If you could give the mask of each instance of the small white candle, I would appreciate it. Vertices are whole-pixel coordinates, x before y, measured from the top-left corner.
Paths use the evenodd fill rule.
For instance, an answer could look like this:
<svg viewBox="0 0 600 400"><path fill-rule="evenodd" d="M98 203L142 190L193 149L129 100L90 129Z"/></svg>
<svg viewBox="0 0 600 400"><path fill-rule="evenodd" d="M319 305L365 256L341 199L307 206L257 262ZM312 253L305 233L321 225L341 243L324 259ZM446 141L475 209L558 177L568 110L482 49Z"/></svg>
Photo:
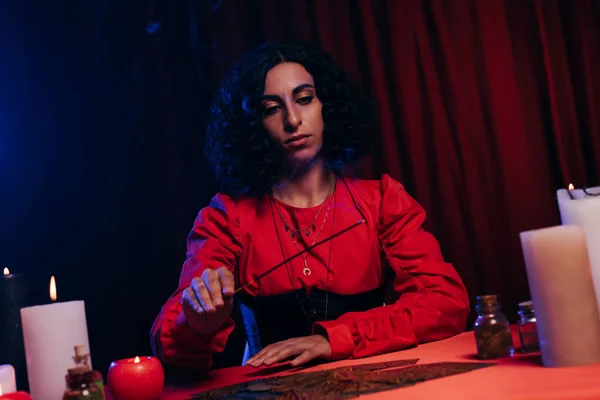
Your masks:
<svg viewBox="0 0 600 400"><path fill-rule="evenodd" d="M564 225L577 225L582 227L585 233L592 275L598 303L598 307L600 310L600 196L589 196L581 189L568 190L566 189L557 190L557 197L562 223ZM589 193L600 193L600 187L592 188L585 190Z"/></svg>
<svg viewBox="0 0 600 400"><path fill-rule="evenodd" d="M536 313L538 338L540 342L543 364L550 367L584 365L600 362L600 321L594 289L590 274L590 268L584 233L580 226L568 225L523 232L520 235L523 253L526 264L528 281Z"/></svg>
<svg viewBox="0 0 600 400"><path fill-rule="evenodd" d="M0 395L4 395L16 392L17 388L16 387L16 379L14 367L10 365L0 365Z"/></svg>
<svg viewBox="0 0 600 400"><path fill-rule="evenodd" d="M89 346L84 301L70 301L30 307L21 309L22 326L23 330L28 376L31 395L35 400L54 400L62 398L66 387L65 376L69 368L76 367L73 358L73 348L77 345L85 345L88 350ZM56 300L56 287L52 276L50 292L52 300Z"/></svg>

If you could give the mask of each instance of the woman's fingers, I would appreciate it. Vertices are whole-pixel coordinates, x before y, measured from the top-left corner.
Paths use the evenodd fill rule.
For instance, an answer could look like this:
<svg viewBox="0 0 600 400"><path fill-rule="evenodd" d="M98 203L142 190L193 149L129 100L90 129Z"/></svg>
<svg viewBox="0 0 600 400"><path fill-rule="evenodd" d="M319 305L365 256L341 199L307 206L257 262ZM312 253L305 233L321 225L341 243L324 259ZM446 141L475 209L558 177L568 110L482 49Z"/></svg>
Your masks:
<svg viewBox="0 0 600 400"><path fill-rule="evenodd" d="M247 364L256 367L263 365L271 365L284 360L294 355L300 354L303 350L302 342L302 338L295 338L275 343L268 346L262 350L253 357L247 361Z"/></svg>
<svg viewBox="0 0 600 400"><path fill-rule="evenodd" d="M215 309L213 305L212 300L205 283L202 278L194 278L191 285L192 289L193 289L197 299L200 303L206 312L213 312Z"/></svg>
<svg viewBox="0 0 600 400"><path fill-rule="evenodd" d="M219 277L220 283L222 289L222 293L226 296L231 296L234 294L235 288L234 275L230 270L225 267L221 267L216 271Z"/></svg>
<svg viewBox="0 0 600 400"><path fill-rule="evenodd" d="M211 269L207 269L202 273L202 278L208 293L210 297L212 306L216 309L224 305L224 301L223 303L222 289L220 281L219 274L215 271Z"/></svg>
<svg viewBox="0 0 600 400"><path fill-rule="evenodd" d="M182 297L182 301L183 307L187 307L199 314L203 313L204 311L203 307L198 300L196 295L192 287L187 287L183 292Z"/></svg>
<svg viewBox="0 0 600 400"><path fill-rule="evenodd" d="M191 281L190 286L183 291L182 296L183 311L192 330L200 334L211 334L225 323L229 318L233 308L233 274L229 271L217 271L210 269L206 269L200 277L196 277ZM222 282L231 291L231 295L222 295Z"/></svg>
<svg viewBox="0 0 600 400"><path fill-rule="evenodd" d="M222 267L216 270L207 269L202 273L201 280L197 282L198 292L201 297L200 300L212 309L205 309L208 311L215 310L225 305L225 300L229 303L231 302L234 291L234 276L226 267ZM204 296L206 291L208 297Z"/></svg>
<svg viewBox="0 0 600 400"><path fill-rule="evenodd" d="M284 346L280 347L277 351L275 351L270 354L266 355L263 359L263 363L266 365L271 365L288 359L293 356L303 353L305 350L301 346L296 345L292 346Z"/></svg>
<svg viewBox="0 0 600 400"><path fill-rule="evenodd" d="M315 353L312 349L308 349L301 353L294 359L289 363L293 366L297 366L308 362L313 360L314 359L319 357L319 354Z"/></svg>
<svg viewBox="0 0 600 400"><path fill-rule="evenodd" d="M263 365L271 365L288 359L294 356L298 356L291 361L291 365L296 366L320 357L325 357L331 355L331 347L328 339L321 335L313 335L305 337L295 338L275 343L268 346L247 361L247 364L255 367L259 367Z"/></svg>

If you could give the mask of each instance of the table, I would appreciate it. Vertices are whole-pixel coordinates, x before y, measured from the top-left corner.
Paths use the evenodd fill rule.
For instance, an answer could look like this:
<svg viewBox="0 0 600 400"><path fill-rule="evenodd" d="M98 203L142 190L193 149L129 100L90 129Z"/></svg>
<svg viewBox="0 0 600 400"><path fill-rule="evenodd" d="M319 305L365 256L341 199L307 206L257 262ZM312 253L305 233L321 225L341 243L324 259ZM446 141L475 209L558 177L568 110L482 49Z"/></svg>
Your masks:
<svg viewBox="0 0 600 400"><path fill-rule="evenodd" d="M466 373L420 383L414 386L361 396L360 399L403 399L436 399L461 400L486 398L486 400L501 399L531 400L538 399L556 399L585 400L600 399L600 364L579 367L557 368L542 367L540 353L523 354L517 353L514 357L493 361L496 365ZM376 362L404 359L419 358L418 363L426 363L448 361L467 361L480 362L475 356L475 344L473 332L465 332L452 338L393 353L357 360L347 360L323 364L302 370L307 372L322 369ZM287 374L278 367L279 373L265 375L265 372L273 371L273 368L261 369L242 366L206 372L198 382L188 386L166 386L163 400L186 399L189 394L268 376ZM518 345L518 338L513 328L513 342Z"/></svg>

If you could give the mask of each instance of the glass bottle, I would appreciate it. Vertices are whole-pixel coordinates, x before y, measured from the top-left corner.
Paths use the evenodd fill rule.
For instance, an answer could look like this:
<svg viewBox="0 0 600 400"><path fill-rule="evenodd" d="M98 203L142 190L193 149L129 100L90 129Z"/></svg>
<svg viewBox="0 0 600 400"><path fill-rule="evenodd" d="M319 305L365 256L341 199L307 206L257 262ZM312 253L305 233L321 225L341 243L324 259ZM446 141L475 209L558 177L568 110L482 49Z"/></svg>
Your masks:
<svg viewBox="0 0 600 400"><path fill-rule="evenodd" d="M521 347L521 352L526 353L539 351L539 344L537 335L535 310L534 309L532 301L526 301L518 304L519 308L518 314L519 316L518 328Z"/></svg>
<svg viewBox="0 0 600 400"><path fill-rule="evenodd" d="M478 358L482 359L491 359L514 356L514 350L509 322L502 312L500 303L497 295L486 295L477 297L476 309L478 316L474 324L474 332L476 341Z"/></svg>
<svg viewBox="0 0 600 400"><path fill-rule="evenodd" d="M89 365L89 354L85 353L85 345L79 345L74 347L75 353L74 359L76 366L69 369L65 378L67 387L63 396L63 400L105 400L104 388L102 375L97 371L91 369Z"/></svg>

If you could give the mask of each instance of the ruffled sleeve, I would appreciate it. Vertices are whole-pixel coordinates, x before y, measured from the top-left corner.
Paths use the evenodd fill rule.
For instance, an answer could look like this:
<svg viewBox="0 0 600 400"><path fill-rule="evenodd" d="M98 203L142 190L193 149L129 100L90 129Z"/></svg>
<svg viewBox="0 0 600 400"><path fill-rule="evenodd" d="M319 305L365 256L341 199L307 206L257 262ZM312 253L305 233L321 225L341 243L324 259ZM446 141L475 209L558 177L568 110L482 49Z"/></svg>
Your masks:
<svg viewBox="0 0 600 400"><path fill-rule="evenodd" d="M189 286L194 278L200 276L206 268L217 269L224 266L233 271L242 253L239 237L239 221L233 200L228 196L218 194L211 201L209 206L201 210L188 237L186 259L183 265L178 288L162 308L151 329L151 344L155 355L165 362L173 365L208 369L212 366L212 353L223 351L228 337L233 330L234 324L231 318L211 337L201 337L190 329L182 310L182 291Z"/></svg>
<svg viewBox="0 0 600 400"><path fill-rule="evenodd" d="M332 350L331 360L352 357L358 358L395 351L420 343L447 338L464 331L469 310L468 295L460 277L452 265L444 262L437 240L422 228L426 216L421 206L407 194L402 185L385 174L380 183L380 202L378 220L378 237L384 257L395 273L394 289L399 297L395 303L362 312L344 314L336 320L316 323L314 332L328 335Z"/></svg>

